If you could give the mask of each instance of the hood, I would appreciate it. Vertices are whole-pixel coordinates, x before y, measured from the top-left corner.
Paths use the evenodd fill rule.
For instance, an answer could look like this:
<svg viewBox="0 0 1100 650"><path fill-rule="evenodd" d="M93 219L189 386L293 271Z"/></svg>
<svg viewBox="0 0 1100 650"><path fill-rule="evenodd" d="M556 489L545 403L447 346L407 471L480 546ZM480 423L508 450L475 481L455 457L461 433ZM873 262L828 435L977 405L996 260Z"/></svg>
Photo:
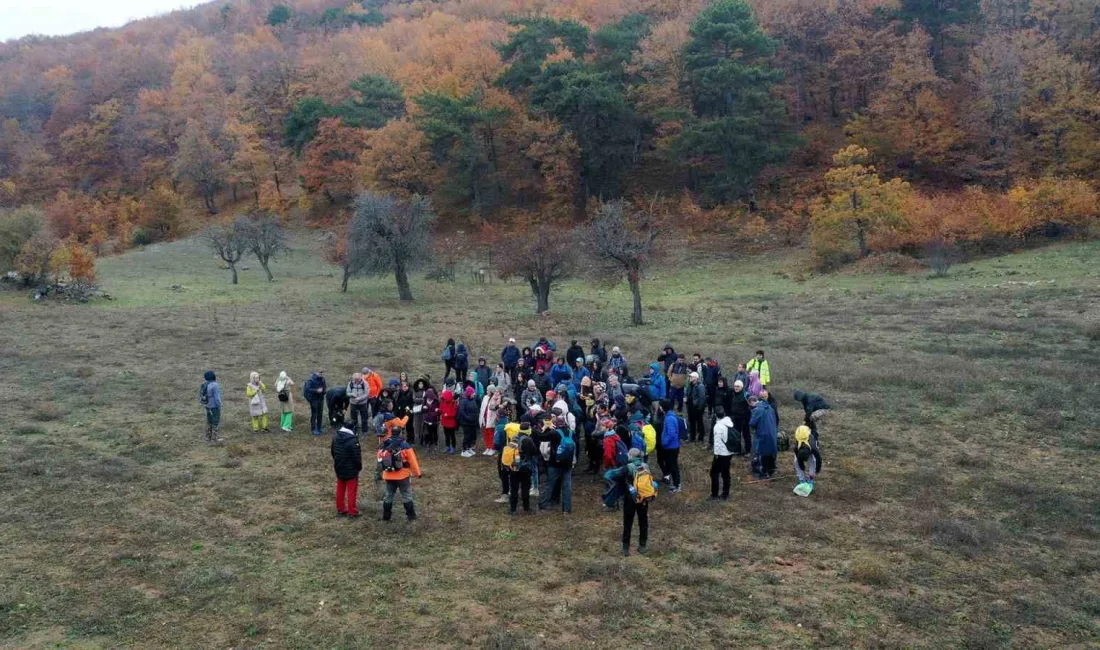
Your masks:
<svg viewBox="0 0 1100 650"><path fill-rule="evenodd" d="M204 373L204 381L216 381L216 376L213 370L209 370Z"/></svg>
<svg viewBox="0 0 1100 650"><path fill-rule="evenodd" d="M798 401L800 401L804 398L805 394L803 391L799 390L795 390L793 393L793 398Z"/></svg>
<svg viewBox="0 0 1100 650"><path fill-rule="evenodd" d="M461 353L465 353L467 350L465 344L458 344L457 349L457 351Z"/></svg>
<svg viewBox="0 0 1100 650"><path fill-rule="evenodd" d="M449 390L443 390L441 397L441 401L446 402L454 402L454 395L453 391Z"/></svg>
<svg viewBox="0 0 1100 650"><path fill-rule="evenodd" d="M338 432L341 434L353 436L355 435L354 431L350 429L345 426L346 427L341 427Z"/></svg>
<svg viewBox="0 0 1100 650"><path fill-rule="evenodd" d="M667 352L673 352L674 350L673 346L670 343L666 342L663 347L663 350Z"/></svg>
<svg viewBox="0 0 1100 650"><path fill-rule="evenodd" d="M425 391L425 399L436 400L437 396L435 390L429 387Z"/></svg>
<svg viewBox="0 0 1100 650"><path fill-rule="evenodd" d="M659 363L655 362L649 365L649 367L654 373L655 374L660 374L660 367Z"/></svg>

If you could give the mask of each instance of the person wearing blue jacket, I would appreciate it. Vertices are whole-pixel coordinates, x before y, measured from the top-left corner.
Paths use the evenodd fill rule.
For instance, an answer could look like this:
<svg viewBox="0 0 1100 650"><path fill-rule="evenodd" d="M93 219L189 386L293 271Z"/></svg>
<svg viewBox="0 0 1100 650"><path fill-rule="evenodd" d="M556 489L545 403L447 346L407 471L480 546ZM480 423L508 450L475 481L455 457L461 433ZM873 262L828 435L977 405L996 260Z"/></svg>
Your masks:
<svg viewBox="0 0 1100 650"><path fill-rule="evenodd" d="M755 396L750 396L748 401L753 410L750 422L750 428L753 432L752 452L759 465L758 478L768 479L775 472L778 449L778 427L773 410L767 402Z"/></svg>
<svg viewBox="0 0 1100 650"><path fill-rule="evenodd" d="M658 446L658 463L666 480L671 486L670 493L677 493L681 491L681 478L678 460L684 428L684 421L671 408L671 403L667 400L663 400L660 404L665 415Z"/></svg>
<svg viewBox="0 0 1100 650"><path fill-rule="evenodd" d="M549 376L550 384L555 387L564 382L568 382L572 380L572 373L570 369L566 364L564 357L559 356L549 370Z"/></svg>
<svg viewBox="0 0 1100 650"><path fill-rule="evenodd" d="M504 347L501 353L501 362L510 378L514 381L516 369L518 362L521 357L520 352L516 344L516 338L510 338L508 345Z"/></svg>
<svg viewBox="0 0 1100 650"><path fill-rule="evenodd" d="M572 383L577 393L580 394L583 383L583 378L588 377L592 382L592 375L589 369L585 367L584 358L582 357L575 360L572 375Z"/></svg>
<svg viewBox="0 0 1100 650"><path fill-rule="evenodd" d="M222 392L213 370L209 370L204 373L204 381L199 390L199 402L204 407L206 419L205 439L207 443L213 443L222 442L223 439L219 437L220 415L222 404Z"/></svg>
<svg viewBox="0 0 1100 650"><path fill-rule="evenodd" d="M660 364L655 362L649 365L650 372L648 376L650 380L648 389L652 401L659 401L664 400L667 396L667 386L665 377Z"/></svg>

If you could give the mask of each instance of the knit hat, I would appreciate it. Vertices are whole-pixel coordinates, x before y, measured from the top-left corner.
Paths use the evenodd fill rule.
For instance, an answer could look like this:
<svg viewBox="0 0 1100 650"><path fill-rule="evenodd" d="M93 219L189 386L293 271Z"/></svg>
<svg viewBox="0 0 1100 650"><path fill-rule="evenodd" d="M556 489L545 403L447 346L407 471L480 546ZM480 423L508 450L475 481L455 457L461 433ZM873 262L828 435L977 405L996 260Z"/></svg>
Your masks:
<svg viewBox="0 0 1100 650"><path fill-rule="evenodd" d="M516 343L516 339L513 337L514 338L509 338L509 343L514 344Z"/></svg>
<svg viewBox="0 0 1100 650"><path fill-rule="evenodd" d="M620 353L621 351L619 347L618 346L614 346L612 349L612 352L615 353Z"/></svg>
<svg viewBox="0 0 1100 650"><path fill-rule="evenodd" d="M545 396L547 400L552 400L556 399L557 395L556 391L551 390L546 392L546 396Z"/></svg>
<svg viewBox="0 0 1100 650"><path fill-rule="evenodd" d="M490 384L486 389L487 394L488 393L495 393L499 390L498 386L494 384Z"/></svg>
<svg viewBox="0 0 1100 650"><path fill-rule="evenodd" d="M700 377L699 376L698 372L694 372L690 373L690 378L693 379L697 379Z"/></svg>
<svg viewBox="0 0 1100 650"><path fill-rule="evenodd" d="M533 380L528 380L527 385L528 390L532 390L536 388L536 382Z"/></svg>
<svg viewBox="0 0 1100 650"><path fill-rule="evenodd" d="M475 389L471 386L470 386L466 388L465 393L466 397L469 398L474 397L476 393Z"/></svg>

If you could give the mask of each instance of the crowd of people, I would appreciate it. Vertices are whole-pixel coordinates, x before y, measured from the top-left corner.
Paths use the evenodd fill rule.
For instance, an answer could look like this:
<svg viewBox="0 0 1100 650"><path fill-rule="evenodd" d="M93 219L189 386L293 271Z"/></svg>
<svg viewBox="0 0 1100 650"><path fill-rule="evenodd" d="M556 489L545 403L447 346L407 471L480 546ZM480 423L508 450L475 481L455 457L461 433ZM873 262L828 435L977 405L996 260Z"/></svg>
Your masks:
<svg viewBox="0 0 1100 650"><path fill-rule="evenodd" d="M632 367L617 345L609 349L597 338L585 350L575 339L562 354L553 340L544 337L521 350L513 337L492 362L483 356L473 361L465 343L449 338L440 355L445 370L438 386L427 373L412 379L404 372L388 381L368 366L353 374L348 382L330 386L323 369L316 369L302 387L302 396L310 407L310 433L322 436L327 425L334 431L330 447L336 476L336 514L358 518L358 481L362 468L362 440L375 436L375 479L385 484L382 519L389 522L395 497L400 492L408 521L417 517L411 481L422 476L417 452L493 457L500 488L496 502L508 505L509 513L532 512L532 496L538 510L571 512L574 468L604 479L603 508L623 511L623 554L629 554L633 525L639 523L638 551L645 553L648 535L648 509L662 484L671 495L682 491L679 455L684 444L708 445L712 451L710 499L729 499L733 458L746 457L754 481L769 481L776 475L779 452L791 448L799 496L810 496L822 464L818 427L831 409L820 394L794 390L793 399L802 405L803 416L792 443L780 432L779 406L771 390L771 366L762 349L727 375L716 358L695 353L688 358L667 343L653 361ZM198 394L206 413L206 441L218 443L223 392L213 371L207 371ZM253 433L269 433L267 387L258 373L251 372L245 391ZM275 382L282 432L293 431L295 382L283 371ZM649 460L656 460L661 476L651 474Z"/></svg>

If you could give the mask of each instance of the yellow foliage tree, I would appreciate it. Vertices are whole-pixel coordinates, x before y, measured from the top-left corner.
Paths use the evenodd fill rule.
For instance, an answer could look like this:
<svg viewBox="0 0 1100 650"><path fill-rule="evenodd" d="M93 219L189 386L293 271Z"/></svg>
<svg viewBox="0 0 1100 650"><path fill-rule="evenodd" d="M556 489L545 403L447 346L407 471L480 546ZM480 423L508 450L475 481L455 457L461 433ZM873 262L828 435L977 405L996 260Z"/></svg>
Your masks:
<svg viewBox="0 0 1100 650"><path fill-rule="evenodd" d="M825 176L829 194L816 203L811 211L812 243L815 254L824 266L867 255L872 251L875 237L889 237L898 229L905 230L904 206L911 193L911 185L897 178L883 183L874 166L867 163L871 155L868 150L855 145L850 145L833 156L834 166Z"/></svg>

